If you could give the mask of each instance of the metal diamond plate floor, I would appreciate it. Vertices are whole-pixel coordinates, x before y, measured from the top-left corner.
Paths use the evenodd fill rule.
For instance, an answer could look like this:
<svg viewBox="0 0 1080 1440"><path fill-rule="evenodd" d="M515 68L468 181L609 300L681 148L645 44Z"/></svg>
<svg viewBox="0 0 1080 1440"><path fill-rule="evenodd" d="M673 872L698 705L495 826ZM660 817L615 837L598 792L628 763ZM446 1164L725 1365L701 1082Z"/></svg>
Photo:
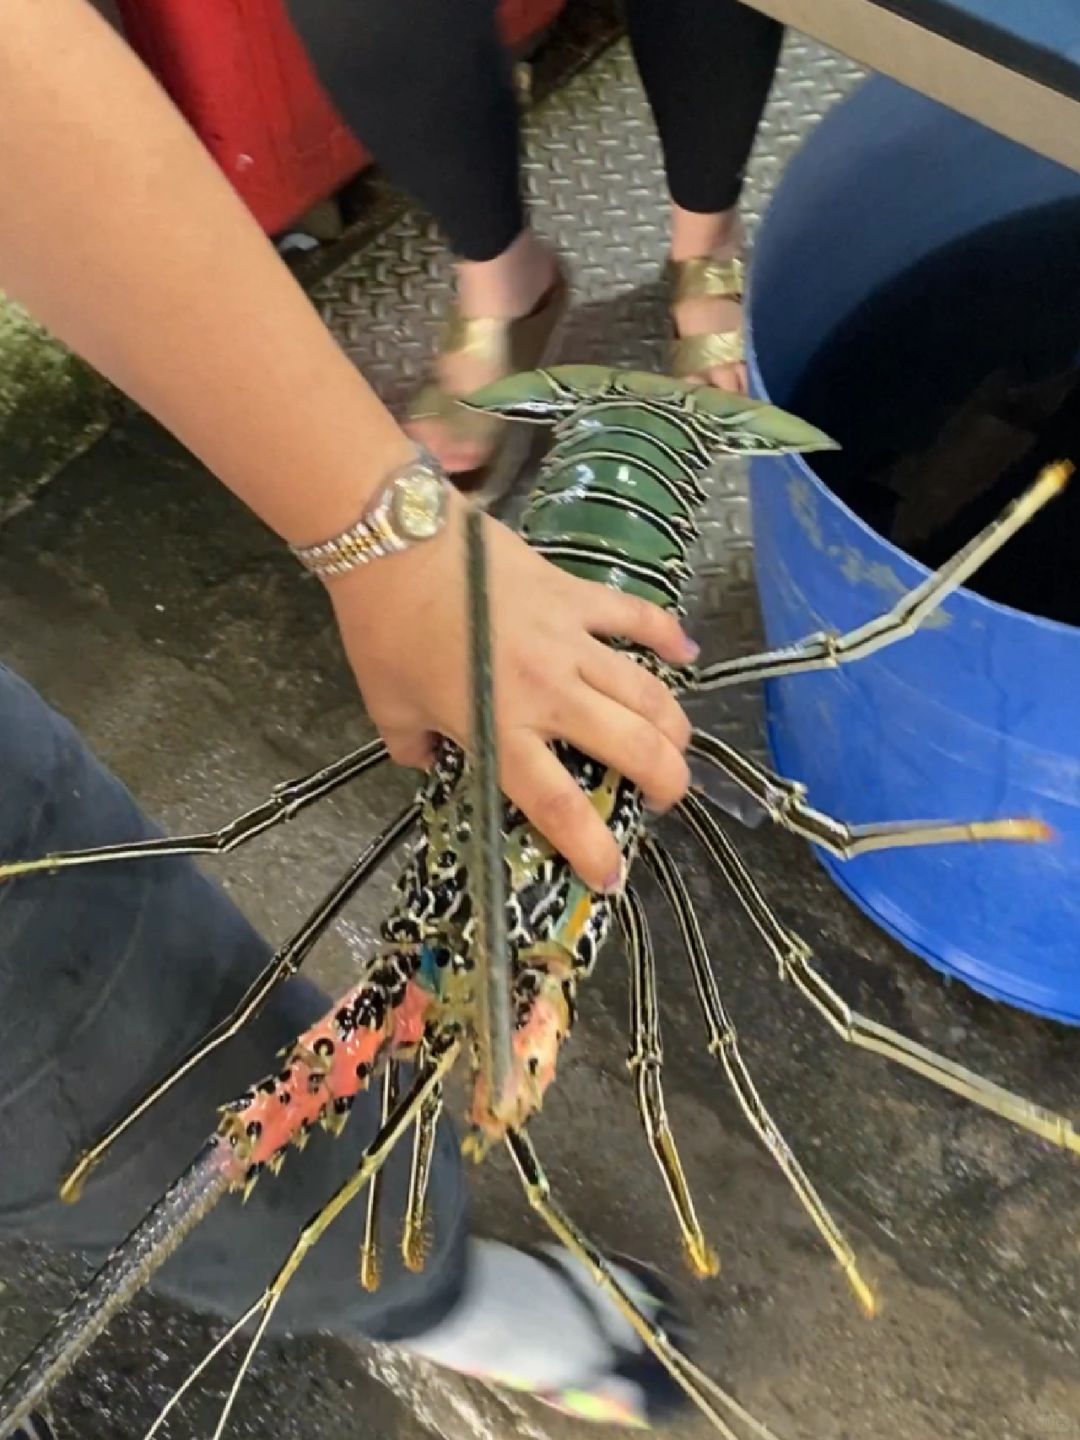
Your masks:
<svg viewBox="0 0 1080 1440"><path fill-rule="evenodd" d="M573 270L576 304L563 349L564 359L663 370L666 311L661 275L666 251L667 200L658 141L627 43L619 42L588 69L536 107L525 120L525 175L537 226L567 257ZM360 369L392 406L401 407L425 371L450 294L450 265L439 234L422 214L410 209L376 241L363 250L313 292L324 316ZM730 654L754 648L759 639L745 471L738 463L720 467L708 506L691 605L691 622L709 652ZM862 77L856 65L794 34L786 43L781 67L750 166L743 210L751 237L789 155L821 115ZM728 693L700 704L711 728L750 748L759 747L758 699L754 693Z"/></svg>

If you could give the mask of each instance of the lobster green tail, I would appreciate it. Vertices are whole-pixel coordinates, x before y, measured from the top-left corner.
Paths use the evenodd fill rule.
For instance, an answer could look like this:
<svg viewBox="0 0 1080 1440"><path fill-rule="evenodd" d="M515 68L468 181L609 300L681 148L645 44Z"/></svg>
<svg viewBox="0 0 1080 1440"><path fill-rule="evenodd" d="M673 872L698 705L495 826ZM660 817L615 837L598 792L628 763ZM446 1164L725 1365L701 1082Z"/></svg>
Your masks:
<svg viewBox="0 0 1080 1440"><path fill-rule="evenodd" d="M741 432L746 438L757 437L765 454L773 451L809 452L839 448L824 432L769 403L662 375L591 365L564 365L515 374L481 389L459 402L467 408L521 421L551 424L580 410L608 400L639 401L655 407L671 407L695 416L705 423L712 419L720 431ZM736 446L737 453L749 453L745 442ZM725 449L721 440L718 453Z"/></svg>
<svg viewBox="0 0 1080 1440"><path fill-rule="evenodd" d="M466 406L521 421L559 425L556 440L546 458L521 525L522 534L534 548L568 572L639 595L666 608L678 608L690 573L686 555L698 534L697 512L705 499L704 476L722 456L752 456L837 449L825 433L770 404L660 375L585 365L565 365L516 374L474 393Z"/></svg>

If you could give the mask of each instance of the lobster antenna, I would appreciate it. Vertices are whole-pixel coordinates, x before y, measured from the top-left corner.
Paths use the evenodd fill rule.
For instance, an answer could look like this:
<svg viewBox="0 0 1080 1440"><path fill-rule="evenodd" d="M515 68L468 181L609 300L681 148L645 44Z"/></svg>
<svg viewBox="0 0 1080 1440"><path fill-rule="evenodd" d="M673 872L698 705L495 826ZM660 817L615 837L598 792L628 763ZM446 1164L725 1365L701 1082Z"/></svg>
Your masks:
<svg viewBox="0 0 1080 1440"><path fill-rule="evenodd" d="M510 977L506 919L507 900L501 819L502 808L495 727L490 609L482 512L477 507L468 507L465 524L470 680L470 752L468 764L473 860L470 873L476 929L477 1039L480 1067L491 1117L500 1120L512 1065Z"/></svg>

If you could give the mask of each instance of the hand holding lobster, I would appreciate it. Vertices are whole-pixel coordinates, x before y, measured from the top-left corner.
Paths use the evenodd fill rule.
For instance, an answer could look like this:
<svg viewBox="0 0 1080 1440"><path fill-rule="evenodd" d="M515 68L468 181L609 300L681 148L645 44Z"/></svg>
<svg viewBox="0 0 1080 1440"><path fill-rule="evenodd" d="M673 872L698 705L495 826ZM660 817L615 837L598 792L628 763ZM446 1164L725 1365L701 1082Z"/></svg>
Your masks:
<svg viewBox="0 0 1080 1440"><path fill-rule="evenodd" d="M683 754L690 740L690 725L669 688L626 655L610 649L602 640L617 636L653 651L676 666L690 663L698 653L674 615L637 598L562 572L501 523L485 521L493 611L499 618L495 635L496 716L503 789L592 890L613 890L620 880L621 856L616 842L591 803L549 748L549 740L564 740L637 783L654 809L665 810L682 799L690 779ZM454 497L451 523L436 542L328 583L343 640L368 709L397 763L428 768L437 734L467 746L467 666L465 662L465 579L461 564L461 515L466 502Z"/></svg>

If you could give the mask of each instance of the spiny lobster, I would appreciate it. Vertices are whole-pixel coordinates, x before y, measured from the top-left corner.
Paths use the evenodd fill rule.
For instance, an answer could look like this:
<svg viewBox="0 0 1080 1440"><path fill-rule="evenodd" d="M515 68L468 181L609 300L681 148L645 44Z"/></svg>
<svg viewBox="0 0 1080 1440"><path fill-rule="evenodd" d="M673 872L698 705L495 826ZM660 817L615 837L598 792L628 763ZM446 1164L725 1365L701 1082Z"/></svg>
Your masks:
<svg viewBox="0 0 1080 1440"><path fill-rule="evenodd" d="M609 897L589 892L514 807L500 799L493 816L480 815L471 759L447 742L413 804L377 836L205 1041L77 1161L61 1192L72 1201L105 1153L180 1077L236 1034L278 984L296 974L319 937L394 847L418 831L375 957L357 984L297 1042L281 1070L229 1105L203 1152L113 1255L0 1392L0 1437L10 1432L227 1191L248 1187L318 1124L340 1131L355 1094L382 1076L383 1123L356 1172L304 1231L272 1283L194 1371L150 1431L242 1325L261 1317L217 1429L220 1436L249 1360L290 1279L324 1229L368 1186L361 1283L377 1285L376 1225L379 1167L411 1128L415 1139L402 1245L406 1265L422 1266L427 1178L445 1077L464 1052L473 1072L468 1145L479 1157L496 1140L506 1142L531 1206L587 1268L718 1431L733 1440L726 1414L760 1437L770 1434L641 1312L600 1253L557 1205L527 1131L573 1026L577 992L615 923L630 959L633 1029L631 1060L640 1115L671 1200L691 1269L699 1276L715 1275L719 1262L702 1229L665 1112L655 960L645 910L632 887ZM521 525L527 542L563 569L680 609L709 468L723 455L754 456L831 448L823 433L770 405L653 375L587 366L563 366L512 377L473 396L469 405L514 420L554 425L554 437ZM852 1250L764 1106L741 1055L686 884L670 856L644 825L641 795L632 784L567 745L554 749L613 831L628 863L640 856L673 908L712 1051L753 1128L779 1166L869 1313L876 1304ZM1061 1119L853 1011L815 969L808 944L782 924L742 863L707 796L691 791L677 810L752 920L780 970L844 1041L877 1052L1068 1150L1080 1151L1080 1136ZM698 691L850 664L908 635L1066 483L1068 466L1052 466L996 522L886 613L847 635L818 634L788 648L679 671L638 649L630 653L677 690ZM773 822L842 858L895 846L1049 838L1038 819L848 825L813 809L802 786L770 772L723 741L698 731L691 753L748 795ZM375 741L306 778L281 785L268 800L215 832L0 864L0 881L44 871L162 856L220 855L239 847L386 761L385 746ZM485 984L501 975L512 1022L500 1065L484 1049L494 1031L481 1023ZM478 892L494 875L505 888L505 907L494 926L483 927ZM414 1082L399 1096L398 1061L416 1061Z"/></svg>

